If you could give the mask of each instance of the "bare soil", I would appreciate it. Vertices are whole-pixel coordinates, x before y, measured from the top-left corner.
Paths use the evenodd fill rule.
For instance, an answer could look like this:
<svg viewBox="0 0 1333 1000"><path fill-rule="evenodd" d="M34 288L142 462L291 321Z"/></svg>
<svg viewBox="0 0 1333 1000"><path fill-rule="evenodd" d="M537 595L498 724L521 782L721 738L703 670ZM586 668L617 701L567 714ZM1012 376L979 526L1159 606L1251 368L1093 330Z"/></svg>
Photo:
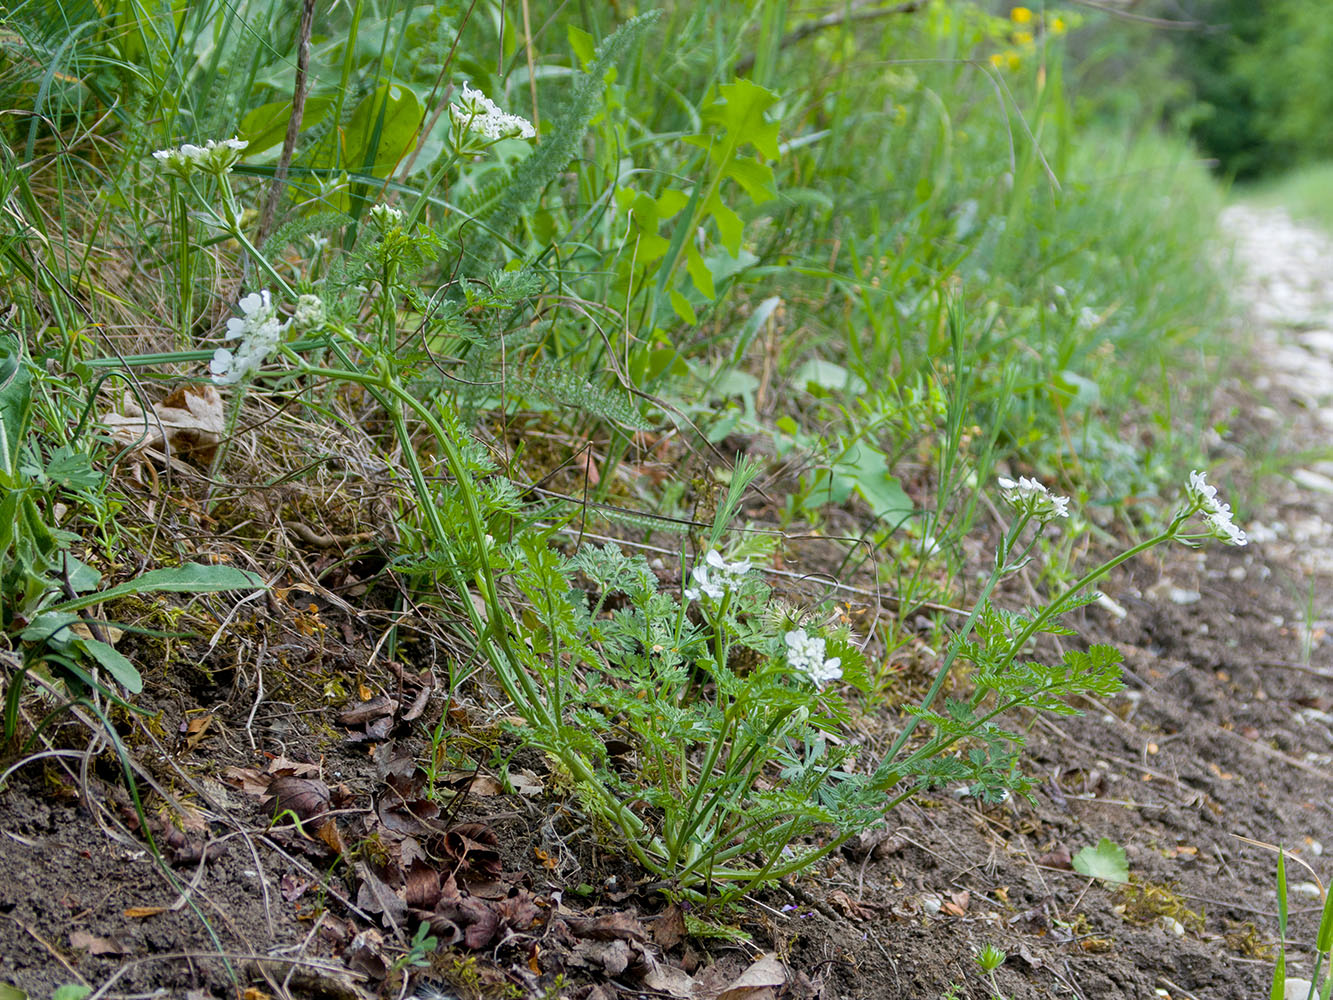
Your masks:
<svg viewBox="0 0 1333 1000"><path fill-rule="evenodd" d="M421 768L440 720L450 761L499 739L497 721L463 698L446 704L429 641L394 669L370 655L382 631L355 610L297 591L233 627L264 653L242 667L202 641L174 651L171 671L146 671L149 729L116 719L138 763L138 788L167 869L153 858L115 759L101 742L33 757L0 791L0 980L42 998L64 983L86 983L100 996L393 997L429 987L444 997L719 997L729 1000L992 997L972 958L984 943L1006 950L994 982L1012 998L1252 1000L1267 995L1276 929L1275 854L1244 839L1283 845L1327 882L1333 845L1333 647L1327 635L1333 558L1333 466L1324 465L1333 383L1333 298L1320 272L1331 248L1282 216L1233 210L1224 221L1239 242L1255 324L1240 338L1264 369L1234 374L1220 396L1234 406L1229 431L1216 437L1213 480L1248 500L1249 547L1174 551L1130 565L1104 587L1112 601L1083 609L1080 632L1125 650L1127 690L1077 717L1033 720L1025 769L1039 780L1034 799L989 806L946 793L918 798L816 873L714 919L748 938L686 936L684 921L590 830L541 760L519 754L508 767L521 786L507 794L489 771L443 766L437 782L466 795L428 797ZM1105 837L1125 847L1133 882L1111 888L1072 871L1071 856ZM1294 893L1288 974L1307 974L1320 900ZM415 966L394 968L424 911L441 946ZM1291 883L1316 881L1293 859L1287 866ZM345 697L321 697L341 677Z"/></svg>

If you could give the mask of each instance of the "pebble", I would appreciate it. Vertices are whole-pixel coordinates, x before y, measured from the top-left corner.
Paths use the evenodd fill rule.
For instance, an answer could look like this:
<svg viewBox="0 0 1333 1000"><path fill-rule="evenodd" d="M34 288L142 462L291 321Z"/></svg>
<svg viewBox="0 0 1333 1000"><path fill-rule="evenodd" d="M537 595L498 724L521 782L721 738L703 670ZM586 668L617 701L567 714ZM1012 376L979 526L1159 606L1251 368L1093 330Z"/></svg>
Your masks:
<svg viewBox="0 0 1333 1000"><path fill-rule="evenodd" d="M1305 881L1297 884L1291 888L1294 894L1310 899L1317 900L1322 899L1322 893L1318 885L1313 882Z"/></svg>

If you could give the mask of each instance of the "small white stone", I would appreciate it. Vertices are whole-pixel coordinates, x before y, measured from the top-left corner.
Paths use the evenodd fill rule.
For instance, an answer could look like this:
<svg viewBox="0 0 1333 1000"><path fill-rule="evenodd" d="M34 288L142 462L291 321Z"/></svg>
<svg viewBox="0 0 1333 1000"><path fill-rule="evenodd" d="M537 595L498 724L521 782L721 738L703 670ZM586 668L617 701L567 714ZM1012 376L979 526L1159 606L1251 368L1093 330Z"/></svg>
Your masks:
<svg viewBox="0 0 1333 1000"><path fill-rule="evenodd" d="M1182 923L1178 920L1170 916L1165 915L1161 917L1161 924L1169 933L1178 938L1183 937L1185 933L1185 929Z"/></svg>
<svg viewBox="0 0 1333 1000"><path fill-rule="evenodd" d="M1186 606L1194 604L1200 601L1202 596L1200 592L1195 590L1177 587L1171 587L1167 592L1168 598L1174 603L1178 605Z"/></svg>
<svg viewBox="0 0 1333 1000"><path fill-rule="evenodd" d="M1292 887L1292 891L1297 895L1302 896L1309 899L1318 900L1322 898L1322 894L1318 884L1307 881L1298 883Z"/></svg>
<svg viewBox="0 0 1333 1000"><path fill-rule="evenodd" d="M1328 493L1333 493L1333 479L1311 469L1296 469L1290 474L1293 481L1303 488L1314 491Z"/></svg>
<svg viewBox="0 0 1333 1000"><path fill-rule="evenodd" d="M1311 980L1288 978L1284 982L1284 1000L1306 1000L1310 993L1311 987Z"/></svg>

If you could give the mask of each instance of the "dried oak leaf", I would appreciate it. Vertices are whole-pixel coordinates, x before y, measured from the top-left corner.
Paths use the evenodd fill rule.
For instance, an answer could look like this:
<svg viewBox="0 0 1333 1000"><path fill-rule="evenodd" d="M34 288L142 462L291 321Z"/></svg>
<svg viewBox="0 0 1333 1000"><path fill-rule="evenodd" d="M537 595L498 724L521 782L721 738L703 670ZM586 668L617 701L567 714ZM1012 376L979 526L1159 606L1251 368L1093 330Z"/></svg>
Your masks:
<svg viewBox="0 0 1333 1000"><path fill-rule="evenodd" d="M386 978L389 970L389 964L385 959L383 951L383 936L375 929L367 929L356 935L343 954L344 961L351 970L362 973L374 980L379 981Z"/></svg>
<svg viewBox="0 0 1333 1000"><path fill-rule="evenodd" d="M438 818L440 811L438 805L429 799L423 798L406 799L393 790L382 796L377 805L377 816L385 828L395 833L409 837L433 832L428 824Z"/></svg>
<svg viewBox="0 0 1333 1000"><path fill-rule="evenodd" d="M785 967L773 954L765 954L748 967L730 986L718 995L717 1000L774 1000L778 992L787 983L787 975Z"/></svg>
<svg viewBox="0 0 1333 1000"><path fill-rule="evenodd" d="M250 796L259 797L265 795L271 778L252 768L244 768L229 766L223 770L222 781Z"/></svg>
<svg viewBox="0 0 1333 1000"><path fill-rule="evenodd" d="M395 928L401 927L407 912L407 903L364 862L357 862L354 869L360 881L357 898L357 906L366 912L382 914L385 925Z"/></svg>
<svg viewBox="0 0 1333 1000"><path fill-rule="evenodd" d="M131 393L126 392L121 405L122 413L102 414L101 421L109 428L114 440L137 451L158 450L167 457L188 458L204 465L211 463L225 429L225 418L222 399L213 385L183 385L153 407L147 415Z"/></svg>
<svg viewBox="0 0 1333 1000"><path fill-rule="evenodd" d="M444 836L443 849L447 855L475 870L491 876L501 875L503 867L498 847L498 836L484 823L468 823L452 827Z"/></svg>
<svg viewBox="0 0 1333 1000"><path fill-rule="evenodd" d="M513 895L503 900L491 901L471 896L451 900L447 894L442 898L430 920L433 932L445 938L444 944L453 944L460 940L470 949L479 949L490 945L508 931L526 931L538 920L540 912L525 890L517 889Z"/></svg>
<svg viewBox="0 0 1333 1000"><path fill-rule="evenodd" d="M441 938L441 945L448 946L463 941L468 948L476 949L486 946L494 937L499 925L498 920L490 902L473 897L464 897L455 901L442 899L429 919L433 933Z"/></svg>
<svg viewBox="0 0 1333 1000"><path fill-rule="evenodd" d="M329 787L320 779L280 775L269 783L268 794L263 803L265 807L271 809L275 816L289 810L304 822L319 818L327 812L331 796Z"/></svg>
<svg viewBox="0 0 1333 1000"><path fill-rule="evenodd" d="M384 695L380 695L341 712L338 717L340 724L350 727L358 727L387 716L391 718L398 709L399 704L396 700Z"/></svg>
<svg viewBox="0 0 1333 1000"><path fill-rule="evenodd" d="M579 914L566 914L560 918L578 938L607 941L616 939L629 941L646 942L650 937L642 922L634 915L626 911L612 913L589 917Z"/></svg>
<svg viewBox="0 0 1333 1000"><path fill-rule="evenodd" d="M651 933L654 943L664 951L668 951L680 944L688 935L683 910L677 904L673 904L651 921Z"/></svg>
<svg viewBox="0 0 1333 1000"><path fill-rule="evenodd" d="M440 873L422 861L415 861L406 869L405 896L408 905L416 909L433 910L442 896Z"/></svg>
<svg viewBox="0 0 1333 1000"><path fill-rule="evenodd" d="M622 940L599 941L590 939L579 941L568 958L572 966L594 969L614 978L622 975L636 956L629 942Z"/></svg>

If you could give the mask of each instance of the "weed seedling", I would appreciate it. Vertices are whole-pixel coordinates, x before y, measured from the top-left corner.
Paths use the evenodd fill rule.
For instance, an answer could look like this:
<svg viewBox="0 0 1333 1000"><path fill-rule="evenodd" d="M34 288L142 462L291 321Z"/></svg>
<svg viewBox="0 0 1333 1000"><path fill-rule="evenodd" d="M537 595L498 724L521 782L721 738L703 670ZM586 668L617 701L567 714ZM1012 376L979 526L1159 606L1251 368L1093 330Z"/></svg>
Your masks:
<svg viewBox="0 0 1333 1000"><path fill-rule="evenodd" d="M1005 1000L1004 995L1000 990L995 978L995 972L1004 962L1007 958L1007 953L993 944L987 943L975 954L975 960L988 984L993 996L999 1000Z"/></svg>

